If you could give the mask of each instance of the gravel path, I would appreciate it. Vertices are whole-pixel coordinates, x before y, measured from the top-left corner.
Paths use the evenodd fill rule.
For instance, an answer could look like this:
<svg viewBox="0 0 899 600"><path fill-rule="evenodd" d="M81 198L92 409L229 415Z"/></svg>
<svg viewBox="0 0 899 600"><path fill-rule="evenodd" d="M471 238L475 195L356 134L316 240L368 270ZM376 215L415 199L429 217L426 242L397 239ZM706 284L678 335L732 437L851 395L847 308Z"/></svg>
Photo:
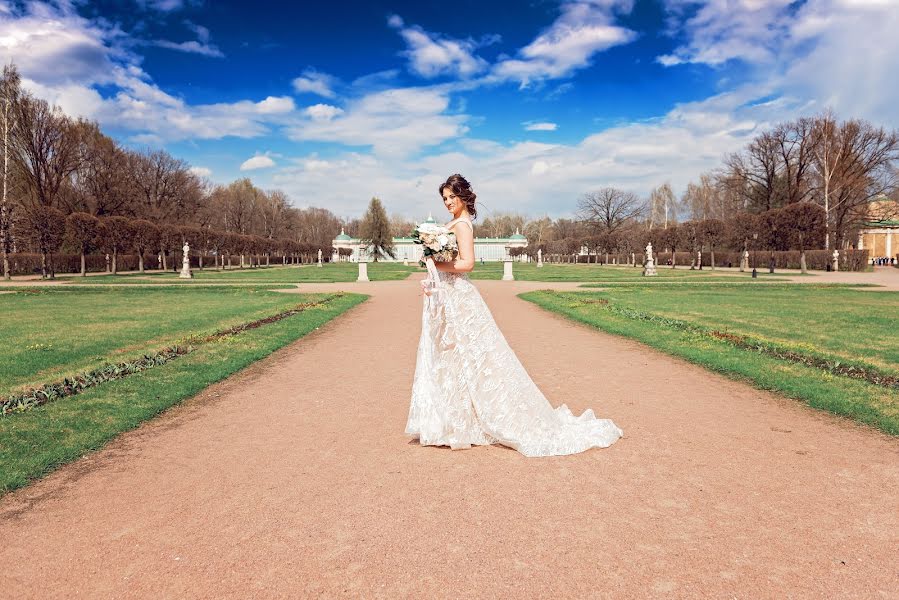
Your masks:
<svg viewBox="0 0 899 600"><path fill-rule="evenodd" d="M899 597L899 442L879 433L715 375L642 346L561 319L514 297L527 289L577 286L477 281L507 339L551 401L614 419L627 436L609 448L566 457L528 459L499 445L461 451L419 446L404 435L419 326L418 284L413 280L365 284L300 285L299 291L364 290L374 297L336 321L44 480L0 500L0 589L4 598L383 597L442 596L467 597Z"/></svg>

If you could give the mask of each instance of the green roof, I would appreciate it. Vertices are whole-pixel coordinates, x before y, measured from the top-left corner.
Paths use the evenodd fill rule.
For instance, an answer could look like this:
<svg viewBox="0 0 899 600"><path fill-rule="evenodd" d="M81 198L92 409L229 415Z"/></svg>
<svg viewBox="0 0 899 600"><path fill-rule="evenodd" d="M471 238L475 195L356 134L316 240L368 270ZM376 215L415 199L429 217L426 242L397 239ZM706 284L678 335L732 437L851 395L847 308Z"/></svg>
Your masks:
<svg viewBox="0 0 899 600"><path fill-rule="evenodd" d="M877 220L873 221L869 221L864 223L864 227L899 227L899 220Z"/></svg>

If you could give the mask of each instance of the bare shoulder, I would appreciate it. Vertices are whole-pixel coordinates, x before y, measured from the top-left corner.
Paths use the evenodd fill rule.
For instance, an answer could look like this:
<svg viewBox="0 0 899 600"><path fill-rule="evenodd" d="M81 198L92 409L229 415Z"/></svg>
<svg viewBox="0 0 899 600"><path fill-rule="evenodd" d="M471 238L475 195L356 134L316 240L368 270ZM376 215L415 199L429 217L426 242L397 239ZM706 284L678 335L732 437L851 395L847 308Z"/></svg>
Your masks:
<svg viewBox="0 0 899 600"><path fill-rule="evenodd" d="M447 227L451 230L455 231L458 228L456 227L459 223L463 223L467 224L470 231L473 231L473 225L469 219L463 218L459 218L447 224Z"/></svg>

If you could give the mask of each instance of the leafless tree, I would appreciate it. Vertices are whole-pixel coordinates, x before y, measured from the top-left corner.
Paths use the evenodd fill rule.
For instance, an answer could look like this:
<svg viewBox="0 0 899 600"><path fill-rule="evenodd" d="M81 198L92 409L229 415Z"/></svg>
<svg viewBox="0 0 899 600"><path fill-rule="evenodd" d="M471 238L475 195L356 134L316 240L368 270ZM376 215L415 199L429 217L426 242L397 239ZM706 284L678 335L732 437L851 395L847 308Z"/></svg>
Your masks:
<svg viewBox="0 0 899 600"><path fill-rule="evenodd" d="M579 218L590 226L594 231L610 233L615 231L624 225L645 213L645 206L643 202L636 194L612 187L606 187L593 192L585 193L579 198L577 206Z"/></svg>
<svg viewBox="0 0 899 600"><path fill-rule="evenodd" d="M676 211L676 199L669 183L667 182L651 190L649 201L649 228L660 226L667 228L669 220L676 222L677 218Z"/></svg>
<svg viewBox="0 0 899 600"><path fill-rule="evenodd" d="M61 193L69 178L79 165L79 142L75 123L56 107L52 107L45 101L23 93L17 102L13 104L12 117L16 123L10 155L11 159L24 178L26 193L22 199L30 208L40 206L58 208Z"/></svg>
<svg viewBox="0 0 899 600"><path fill-rule="evenodd" d="M896 188L897 178L894 163L899 157L899 134L860 120L850 120L840 124L832 113L826 112L815 119L815 143L813 153L818 180L817 197L825 212L825 248L830 249L831 239L835 233L838 241L842 241L847 227L853 224L854 220L864 217L868 203L876 197L893 192Z"/></svg>

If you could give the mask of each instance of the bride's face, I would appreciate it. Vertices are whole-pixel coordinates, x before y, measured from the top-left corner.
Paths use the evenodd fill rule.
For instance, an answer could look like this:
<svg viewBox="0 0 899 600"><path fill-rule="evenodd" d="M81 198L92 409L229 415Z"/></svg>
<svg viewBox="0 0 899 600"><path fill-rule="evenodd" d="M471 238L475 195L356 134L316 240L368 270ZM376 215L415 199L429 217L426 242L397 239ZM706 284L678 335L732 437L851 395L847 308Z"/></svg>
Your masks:
<svg viewBox="0 0 899 600"><path fill-rule="evenodd" d="M442 191L444 204L448 211L452 213L454 217L459 215L463 210L465 205L461 198L454 194L451 188L447 187Z"/></svg>

